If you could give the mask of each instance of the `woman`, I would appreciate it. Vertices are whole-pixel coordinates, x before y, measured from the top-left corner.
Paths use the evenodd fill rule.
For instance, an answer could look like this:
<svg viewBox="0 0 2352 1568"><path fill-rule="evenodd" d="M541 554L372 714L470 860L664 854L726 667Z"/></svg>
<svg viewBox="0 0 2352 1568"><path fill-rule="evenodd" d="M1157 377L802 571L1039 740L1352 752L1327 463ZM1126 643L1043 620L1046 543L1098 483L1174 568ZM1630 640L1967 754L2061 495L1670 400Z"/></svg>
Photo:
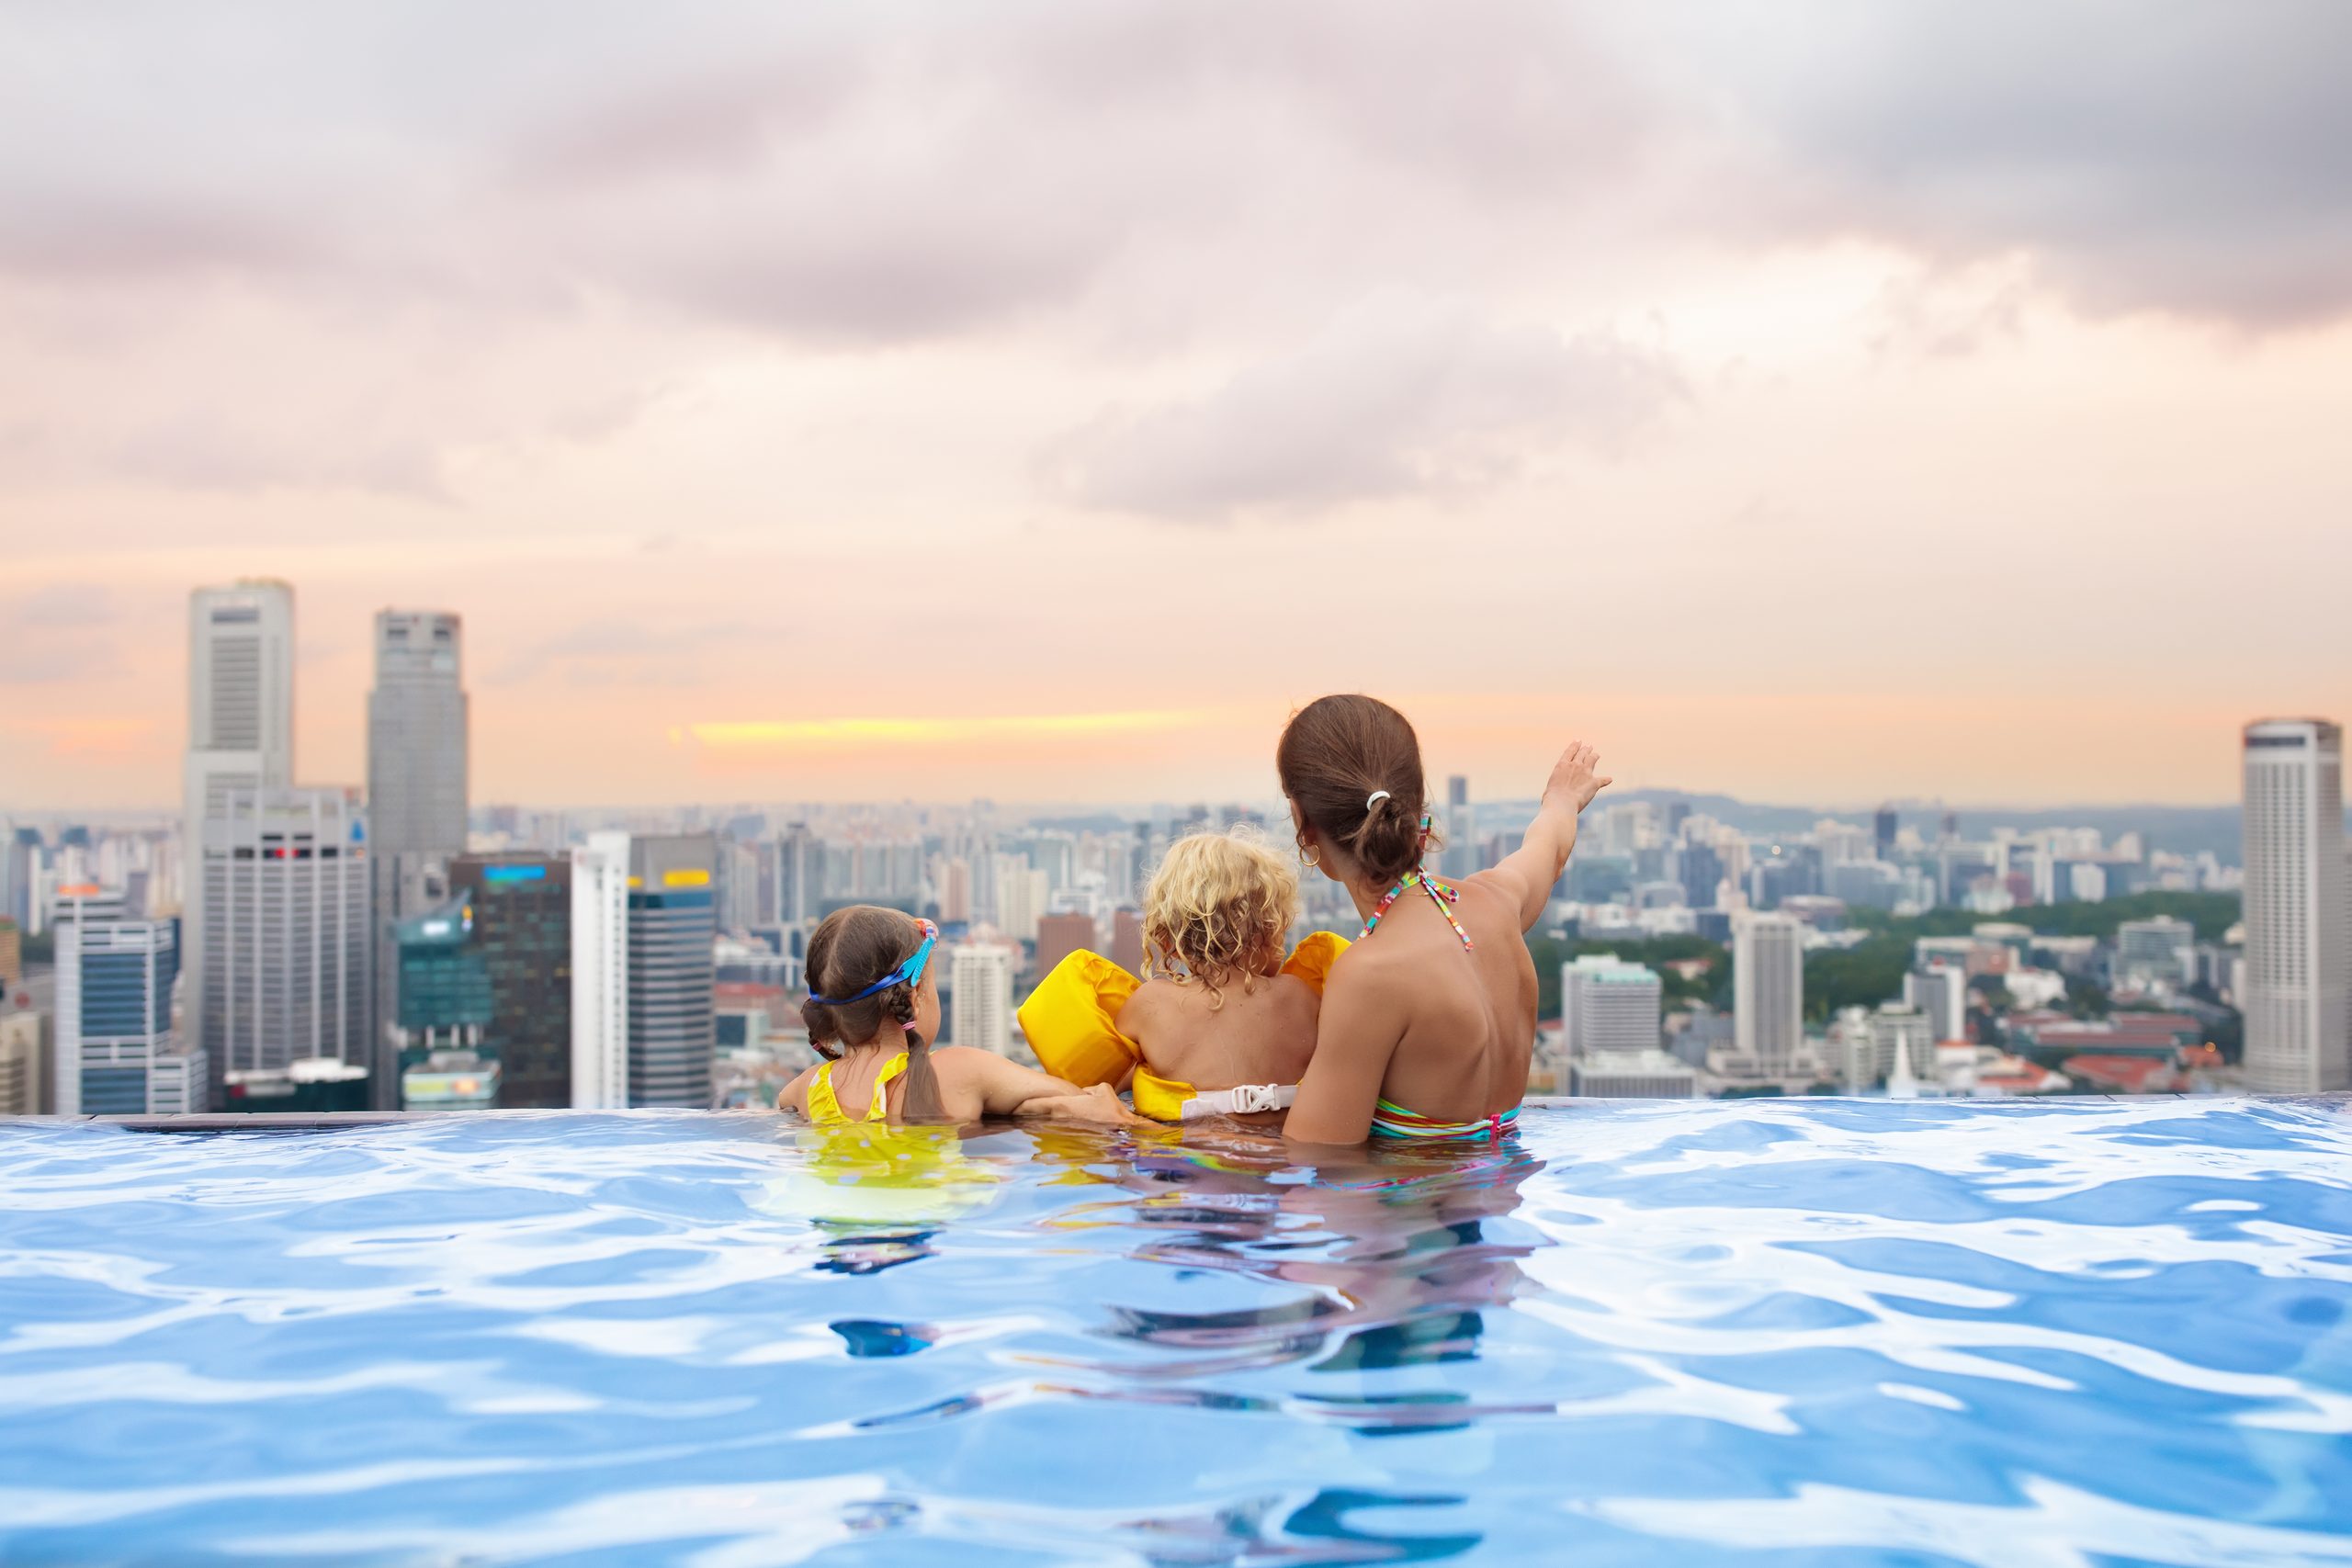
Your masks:
<svg viewBox="0 0 2352 1568"><path fill-rule="evenodd" d="M1278 744L1277 770L1291 807L1301 858L1346 887L1365 923L1362 938L1335 962L1327 981L1314 1054L1284 1127L1288 1138L1315 1144L1354 1144L1374 1137L1496 1137L1508 1129L1522 1098L1536 1024L1538 985L1523 934L1541 916L1577 840L1578 814L1611 780L1597 775L1597 752L1573 742L1555 762L1538 813L1519 849L1495 867L1452 886L1422 873L1430 835L1422 763L1414 729L1397 710L1365 695L1332 695L1314 702L1293 717Z"/></svg>

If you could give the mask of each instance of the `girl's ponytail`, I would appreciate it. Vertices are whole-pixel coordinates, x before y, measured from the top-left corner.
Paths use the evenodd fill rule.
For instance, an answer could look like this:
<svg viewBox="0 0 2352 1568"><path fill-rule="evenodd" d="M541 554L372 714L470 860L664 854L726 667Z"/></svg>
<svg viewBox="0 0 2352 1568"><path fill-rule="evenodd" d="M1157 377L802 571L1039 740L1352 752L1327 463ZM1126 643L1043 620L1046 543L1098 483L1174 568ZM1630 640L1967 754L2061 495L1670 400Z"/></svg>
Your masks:
<svg viewBox="0 0 2352 1568"><path fill-rule="evenodd" d="M915 994L913 987L902 984L888 993L888 1012L904 1032L908 1058L900 1111L903 1122L942 1122L947 1120L941 1086L931 1055L930 1044L921 1034L916 1021Z"/></svg>

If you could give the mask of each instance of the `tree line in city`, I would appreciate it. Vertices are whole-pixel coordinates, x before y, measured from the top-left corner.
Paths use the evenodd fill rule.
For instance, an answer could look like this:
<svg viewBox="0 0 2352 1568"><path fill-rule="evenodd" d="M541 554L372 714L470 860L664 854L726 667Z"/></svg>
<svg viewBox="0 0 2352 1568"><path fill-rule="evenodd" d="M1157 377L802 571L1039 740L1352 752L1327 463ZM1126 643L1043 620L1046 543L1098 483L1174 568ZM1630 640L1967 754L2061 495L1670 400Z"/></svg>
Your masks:
<svg viewBox="0 0 2352 1568"><path fill-rule="evenodd" d="M2145 892L2106 900L2024 907L1996 917L1952 908L1900 917L1868 908L1849 909L1847 923L1870 933L1852 947L1811 952L1805 961L1805 1011L1808 1021L1823 1022L1847 1006L1871 1007L1899 997L1919 937L1969 935L1978 924L1996 919L2025 925L2041 936L2093 937L2111 942L2122 922L2169 916L2189 921L2200 942L2215 942L2241 918L2237 893ZM1569 940L1530 934L1540 985L1539 1017L1559 1017L1561 964L1580 955L1611 953L1660 974L1664 1006L1670 1011L1702 1001L1726 1012L1733 1003L1733 967L1728 947L1696 935L1669 935L1639 940ZM2095 984L2070 976L2069 1005L2077 1013L2105 1012L2108 998Z"/></svg>

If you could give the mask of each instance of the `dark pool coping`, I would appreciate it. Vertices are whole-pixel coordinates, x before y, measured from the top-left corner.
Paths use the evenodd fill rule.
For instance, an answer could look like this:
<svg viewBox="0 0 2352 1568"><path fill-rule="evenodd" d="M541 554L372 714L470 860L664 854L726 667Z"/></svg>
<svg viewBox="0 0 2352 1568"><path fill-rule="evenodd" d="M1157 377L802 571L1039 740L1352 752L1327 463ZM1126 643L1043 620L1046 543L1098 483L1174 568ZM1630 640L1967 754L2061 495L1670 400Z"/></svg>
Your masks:
<svg viewBox="0 0 2352 1568"><path fill-rule="evenodd" d="M323 1131L402 1123L449 1118L516 1113L476 1111L401 1111L203 1113L174 1115L100 1115L68 1117L0 1117L0 1131L15 1125L34 1126L99 1124L137 1132L192 1134ZM2267 1102L2303 1105L2340 1114L2352 1115L2352 1091L2303 1096L2246 1096ZM1570 1096L1528 1096L1523 1104L1541 1109L1636 1103L1679 1104L1695 1102L1677 1100L1643 1101ZM2098 1100L2113 1102L2231 1098L2222 1096L2171 1095L2085 1095L2049 1097L2053 1103ZM1802 1102L1854 1097L1802 1096L1713 1102L1725 1104ZM2013 1100L1954 1100L1950 1102L1986 1105L2034 1102L2030 1098ZM723 1113L759 1114L748 1108ZM557 1111L526 1114L564 1114Z"/></svg>

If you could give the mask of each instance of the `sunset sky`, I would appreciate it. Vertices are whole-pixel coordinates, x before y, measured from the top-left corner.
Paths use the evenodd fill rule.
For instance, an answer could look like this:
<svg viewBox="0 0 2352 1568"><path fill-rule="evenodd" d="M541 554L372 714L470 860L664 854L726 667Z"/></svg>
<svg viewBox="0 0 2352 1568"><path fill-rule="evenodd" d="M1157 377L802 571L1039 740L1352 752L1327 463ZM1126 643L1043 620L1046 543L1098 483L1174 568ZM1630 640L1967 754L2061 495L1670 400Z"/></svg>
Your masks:
<svg viewBox="0 0 2352 1568"><path fill-rule="evenodd" d="M0 24L0 809L163 807L177 797L189 588L258 574L297 587L299 777L360 780L370 613L395 604L463 614L478 801L1260 798L1286 712L1332 688L1388 695L1420 724L1431 763L1489 795L1530 794L1571 734L1594 739L1621 782L1837 805L1898 796L2009 805L2233 798L2236 726L2265 712L2352 716L2352 5L1391 4L1357 0L775 6L402 4L10 7Z"/></svg>

